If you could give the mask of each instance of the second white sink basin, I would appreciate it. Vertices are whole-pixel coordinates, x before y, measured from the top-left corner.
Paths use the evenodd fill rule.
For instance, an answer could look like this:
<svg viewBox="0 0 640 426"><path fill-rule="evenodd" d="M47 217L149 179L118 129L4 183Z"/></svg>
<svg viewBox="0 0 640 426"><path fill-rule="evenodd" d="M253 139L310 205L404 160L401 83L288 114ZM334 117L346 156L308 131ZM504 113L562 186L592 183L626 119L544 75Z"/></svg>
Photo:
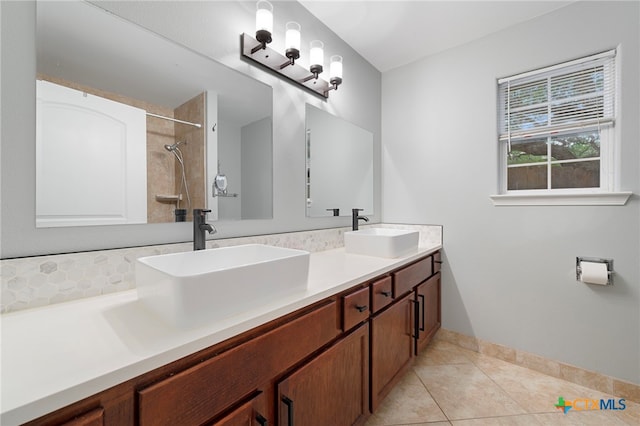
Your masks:
<svg viewBox="0 0 640 426"><path fill-rule="evenodd" d="M280 297L306 290L309 270L309 252L298 250L255 244L245 245L138 258L136 265L136 283L139 301L173 324L179 326L189 326L223 319L275 301Z"/></svg>
<svg viewBox="0 0 640 426"><path fill-rule="evenodd" d="M345 251L348 253L359 254L379 257L394 258L408 255L418 250L419 236L419 231L414 231L385 228L368 228L363 230L344 232Z"/></svg>

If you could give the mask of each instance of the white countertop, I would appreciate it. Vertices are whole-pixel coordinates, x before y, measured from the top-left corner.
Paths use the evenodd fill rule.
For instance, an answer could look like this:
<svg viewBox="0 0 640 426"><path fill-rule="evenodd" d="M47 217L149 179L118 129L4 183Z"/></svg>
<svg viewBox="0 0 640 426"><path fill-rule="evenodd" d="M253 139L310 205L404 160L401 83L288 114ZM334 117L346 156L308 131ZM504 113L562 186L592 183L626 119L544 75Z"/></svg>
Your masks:
<svg viewBox="0 0 640 426"><path fill-rule="evenodd" d="M5 426L24 423L147 372L304 307L440 249L440 245L419 248L418 252L402 258L390 259L348 254L341 248L311 254L308 287L305 292L224 320L196 328L180 329L171 326L144 308L137 299L137 291L133 290L3 315L0 320L2 329L1 352L1 389L0 424Z"/></svg>

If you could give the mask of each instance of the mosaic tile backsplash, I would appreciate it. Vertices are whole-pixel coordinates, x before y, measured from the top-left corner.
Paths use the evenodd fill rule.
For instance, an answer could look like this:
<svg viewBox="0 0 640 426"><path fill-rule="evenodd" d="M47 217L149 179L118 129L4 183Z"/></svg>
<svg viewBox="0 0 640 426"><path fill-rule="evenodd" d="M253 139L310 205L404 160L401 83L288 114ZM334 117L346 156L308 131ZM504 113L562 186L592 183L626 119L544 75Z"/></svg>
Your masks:
<svg viewBox="0 0 640 426"><path fill-rule="evenodd" d="M131 289L135 288L135 260L140 257L188 251L192 250L192 242L184 243L98 251L3 260L0 263L2 282L2 290L0 302L0 312L5 313ZM344 246L344 232L351 228L334 228L328 229L258 236L213 240L207 240L207 248L214 248L246 244L263 244L304 250L315 252L338 248ZM420 245L442 244L442 227L434 225L375 224L361 227L382 227L404 229L414 229L420 231Z"/></svg>

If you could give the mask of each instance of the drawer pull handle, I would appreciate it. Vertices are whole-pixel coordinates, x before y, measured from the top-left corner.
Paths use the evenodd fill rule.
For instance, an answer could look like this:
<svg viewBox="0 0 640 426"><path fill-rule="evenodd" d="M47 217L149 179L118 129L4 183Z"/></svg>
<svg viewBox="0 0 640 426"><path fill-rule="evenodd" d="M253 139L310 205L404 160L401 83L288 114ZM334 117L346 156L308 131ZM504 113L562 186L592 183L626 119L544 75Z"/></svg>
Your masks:
<svg viewBox="0 0 640 426"><path fill-rule="evenodd" d="M366 305L356 305L356 309L360 312L363 312L367 310L368 308L368 306Z"/></svg>
<svg viewBox="0 0 640 426"><path fill-rule="evenodd" d="M379 293L386 297L391 297L392 292L390 291L382 291Z"/></svg>
<svg viewBox="0 0 640 426"><path fill-rule="evenodd" d="M443 263L443 261L437 260L435 260L434 263L441 264Z"/></svg>
<svg viewBox="0 0 640 426"><path fill-rule="evenodd" d="M256 415L256 420L259 424L261 426L268 426L268 422L266 418L259 414Z"/></svg>
<svg viewBox="0 0 640 426"><path fill-rule="evenodd" d="M287 414L288 426L294 426L294 415L293 408L294 410L293 402L292 400L285 396L282 397L282 401L287 407L288 412Z"/></svg>

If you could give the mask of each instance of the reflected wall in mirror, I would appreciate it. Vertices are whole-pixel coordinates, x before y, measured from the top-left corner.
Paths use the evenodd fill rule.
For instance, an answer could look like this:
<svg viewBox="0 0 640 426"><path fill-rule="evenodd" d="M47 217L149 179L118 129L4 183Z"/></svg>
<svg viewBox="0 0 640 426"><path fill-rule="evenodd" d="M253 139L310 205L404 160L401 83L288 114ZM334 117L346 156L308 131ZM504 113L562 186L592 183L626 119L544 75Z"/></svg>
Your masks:
<svg viewBox="0 0 640 426"><path fill-rule="evenodd" d="M36 223L37 227L96 225L132 223L158 223L191 220L191 209L207 207L212 210L209 220L267 219L272 217L272 89L266 85L86 2L45 2L37 2L37 62ZM221 192L214 187L216 175L226 175L227 189Z"/></svg>
<svg viewBox="0 0 640 426"><path fill-rule="evenodd" d="M307 216L313 217L328 216L350 216L353 208L365 209L362 214L373 214L373 134L366 130L322 110L307 104L306 110L306 180Z"/></svg>

